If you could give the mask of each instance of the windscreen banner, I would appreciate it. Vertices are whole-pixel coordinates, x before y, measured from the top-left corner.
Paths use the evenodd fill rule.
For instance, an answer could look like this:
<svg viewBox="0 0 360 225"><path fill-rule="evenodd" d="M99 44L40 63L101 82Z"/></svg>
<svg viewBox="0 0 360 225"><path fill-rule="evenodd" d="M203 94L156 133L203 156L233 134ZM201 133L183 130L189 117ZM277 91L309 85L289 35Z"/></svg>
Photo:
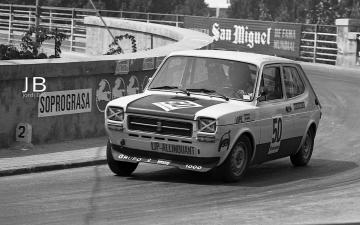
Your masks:
<svg viewBox="0 0 360 225"><path fill-rule="evenodd" d="M298 57L300 53L301 25L302 24L257 21L232 19L210 18L190 16L185 16L184 21L184 28L196 30L207 34L213 37L213 49L222 49L227 50L252 52L287 57Z"/></svg>

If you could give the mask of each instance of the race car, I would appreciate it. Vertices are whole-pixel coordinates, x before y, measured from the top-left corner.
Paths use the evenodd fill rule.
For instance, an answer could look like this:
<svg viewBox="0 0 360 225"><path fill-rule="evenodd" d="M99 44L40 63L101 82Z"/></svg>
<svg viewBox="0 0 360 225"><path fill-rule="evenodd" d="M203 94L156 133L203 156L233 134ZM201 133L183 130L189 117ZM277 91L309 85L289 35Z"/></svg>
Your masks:
<svg viewBox="0 0 360 225"><path fill-rule="evenodd" d="M202 172L215 170L219 172L225 181L233 182L239 180L243 177L249 166L289 156L293 166L307 166L313 152L314 140L321 116L321 105L303 69L297 62L279 57L250 53L212 50L192 50L173 53L166 57L146 86L143 93L121 97L107 103L105 114L105 128L109 139L107 147L107 160L110 170L121 176L129 176L137 167L140 162L179 167L177 168Z"/></svg>

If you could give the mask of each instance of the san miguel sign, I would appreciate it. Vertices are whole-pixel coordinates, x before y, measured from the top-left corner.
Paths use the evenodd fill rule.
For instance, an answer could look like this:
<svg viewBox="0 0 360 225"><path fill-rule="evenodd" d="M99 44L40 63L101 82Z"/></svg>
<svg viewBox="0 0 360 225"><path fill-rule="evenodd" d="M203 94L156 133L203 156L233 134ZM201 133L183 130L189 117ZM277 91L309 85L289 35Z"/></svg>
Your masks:
<svg viewBox="0 0 360 225"><path fill-rule="evenodd" d="M253 52L272 55L296 57L299 56L299 52L301 29L301 24L280 23L244 20L210 18L198 17L185 17L184 26L187 28L197 30L208 34L214 38L214 44L213 48L231 50Z"/></svg>
<svg viewBox="0 0 360 225"><path fill-rule="evenodd" d="M268 28L263 32L259 31L255 31L249 30L248 26L244 26L236 25L233 26L233 29L221 29L218 23L214 23L212 26L212 34L215 41L220 41L218 40L227 41L232 41L232 43L237 44L245 44L247 47L252 48L256 45L270 45L270 40L271 32L272 28Z"/></svg>

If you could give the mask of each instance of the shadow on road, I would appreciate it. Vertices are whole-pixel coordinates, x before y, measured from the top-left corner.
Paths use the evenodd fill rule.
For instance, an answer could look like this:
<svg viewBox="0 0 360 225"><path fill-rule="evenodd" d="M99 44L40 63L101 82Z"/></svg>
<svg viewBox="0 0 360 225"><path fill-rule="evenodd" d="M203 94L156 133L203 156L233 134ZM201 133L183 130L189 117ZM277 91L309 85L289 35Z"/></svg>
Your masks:
<svg viewBox="0 0 360 225"><path fill-rule="evenodd" d="M310 165L303 167L293 167L287 158L252 167L249 169L246 175L240 182L234 183L225 183L214 173L201 173L189 171L186 171L174 168L169 169L165 168L163 170L150 172L135 172L132 177L127 178L131 180L158 181L162 182L181 183L186 183L204 185L225 185L251 187L263 187L288 183L305 179L317 179L342 173L346 171L359 167L356 163L347 161L340 161L320 159L312 159Z"/></svg>

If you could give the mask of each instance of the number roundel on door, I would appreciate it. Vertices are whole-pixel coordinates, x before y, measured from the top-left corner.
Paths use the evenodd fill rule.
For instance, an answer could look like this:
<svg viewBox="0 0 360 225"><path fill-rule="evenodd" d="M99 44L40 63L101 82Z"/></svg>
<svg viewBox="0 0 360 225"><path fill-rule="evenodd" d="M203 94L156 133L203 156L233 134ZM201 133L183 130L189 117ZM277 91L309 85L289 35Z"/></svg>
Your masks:
<svg viewBox="0 0 360 225"><path fill-rule="evenodd" d="M278 152L280 148L281 139L282 135L282 128L283 130L282 123L282 117L280 116L275 116L277 117L273 117L272 136L272 137L268 154L272 154Z"/></svg>

